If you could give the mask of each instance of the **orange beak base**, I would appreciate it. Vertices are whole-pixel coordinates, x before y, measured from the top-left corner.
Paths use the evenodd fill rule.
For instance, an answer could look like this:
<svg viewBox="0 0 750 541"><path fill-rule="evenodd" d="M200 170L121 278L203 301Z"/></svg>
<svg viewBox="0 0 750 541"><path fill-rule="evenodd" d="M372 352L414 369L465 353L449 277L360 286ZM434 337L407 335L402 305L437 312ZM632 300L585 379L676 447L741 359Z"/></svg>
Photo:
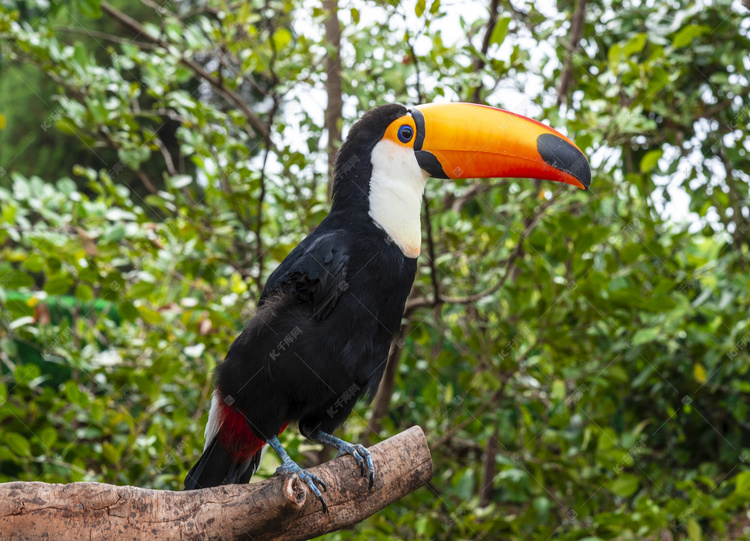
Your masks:
<svg viewBox="0 0 750 541"><path fill-rule="evenodd" d="M465 103L420 105L410 110L417 128L414 149L420 167L431 176L438 178L489 178L502 177L543 179L571 184L585 190L590 187L591 173L587 159L577 146L565 136L543 124L520 115L492 107Z"/></svg>

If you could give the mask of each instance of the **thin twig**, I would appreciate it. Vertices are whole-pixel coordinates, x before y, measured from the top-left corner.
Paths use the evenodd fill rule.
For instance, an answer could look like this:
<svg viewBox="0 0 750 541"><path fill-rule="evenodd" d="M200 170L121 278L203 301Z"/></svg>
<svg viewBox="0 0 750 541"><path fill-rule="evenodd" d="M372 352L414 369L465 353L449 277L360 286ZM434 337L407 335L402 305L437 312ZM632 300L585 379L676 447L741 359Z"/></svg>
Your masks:
<svg viewBox="0 0 750 541"><path fill-rule="evenodd" d="M411 298L407 301L404 313L404 317L409 317L415 310L425 307L435 307L441 304L466 304L473 303L483 298L492 294L503 286L509 277L516 261L523 252L523 244L528 236L536 226L541 218L544 212L551 206L555 199L554 194L553 197L537 207L533 213L525 219L525 227L520 236L517 245L506 261L505 273L501 279L489 288L483 291L463 297L449 297L441 296L438 303L433 299L422 297Z"/></svg>
<svg viewBox="0 0 750 541"><path fill-rule="evenodd" d="M198 63L188 58L181 57L180 61L192 70L195 75L208 82L219 95L234 105L241 111L256 132L267 139L269 135L268 127L237 93L225 86L221 80L211 75ZM171 49L170 44L157 37L151 36L142 25L132 18L105 2L101 2L101 7L104 12L124 26L130 29L151 42L166 50Z"/></svg>
<svg viewBox="0 0 750 541"><path fill-rule="evenodd" d="M107 41L124 45L131 45L141 49L152 50L156 50L158 47L154 44L137 41L116 36L103 32L91 29L84 28L80 29L71 27L55 27L52 29L56 32L62 32L81 35L101 39Z"/></svg>
<svg viewBox="0 0 750 541"><path fill-rule="evenodd" d="M429 200L423 195L424 200L426 231L427 239L430 275L433 288L434 306L436 306L442 302L436 266L435 255L435 245L433 235L430 209L429 204Z"/></svg>
<svg viewBox="0 0 750 541"><path fill-rule="evenodd" d="M440 447L444 445L452 439L455 435L481 416L490 406L494 405L503 395L510 376L503 378L501 383L501 387L494 393L490 399L485 401L474 411L470 413L469 417L452 428L442 436L435 442L430 444L430 448L433 452Z"/></svg>

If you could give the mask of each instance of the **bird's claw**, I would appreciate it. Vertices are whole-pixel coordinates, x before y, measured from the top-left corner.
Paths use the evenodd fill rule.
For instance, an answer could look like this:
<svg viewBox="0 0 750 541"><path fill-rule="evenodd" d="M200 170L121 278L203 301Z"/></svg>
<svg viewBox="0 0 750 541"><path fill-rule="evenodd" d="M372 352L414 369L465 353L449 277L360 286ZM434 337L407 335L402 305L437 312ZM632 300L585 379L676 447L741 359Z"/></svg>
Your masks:
<svg viewBox="0 0 750 541"><path fill-rule="evenodd" d="M305 483L308 487L316 496L321 503L323 508L323 512L327 514L327 504L320 491L316 483L321 486L324 491L327 492L327 485L321 478L316 475L304 470L294 463L283 463L276 471L276 475L297 475L300 480Z"/></svg>
<svg viewBox="0 0 750 541"><path fill-rule="evenodd" d="M369 489L373 488L375 477L375 470L370 453L362 444L348 444L341 447L337 456L348 454L354 457L360 465L361 471L361 475L365 477L365 468L367 468L369 480Z"/></svg>

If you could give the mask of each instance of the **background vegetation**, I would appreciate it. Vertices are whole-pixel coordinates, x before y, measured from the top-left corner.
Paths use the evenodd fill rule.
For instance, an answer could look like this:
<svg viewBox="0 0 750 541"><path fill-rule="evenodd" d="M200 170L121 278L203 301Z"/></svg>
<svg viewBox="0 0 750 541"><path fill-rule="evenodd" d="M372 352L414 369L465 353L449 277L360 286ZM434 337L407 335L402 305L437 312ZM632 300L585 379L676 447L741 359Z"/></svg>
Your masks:
<svg viewBox="0 0 750 541"><path fill-rule="evenodd" d="M0 481L96 481L175 490L202 449L211 371L251 315L267 275L327 212L329 163L342 133L365 109L387 102L477 101L532 115L566 131L591 158L594 174L591 192L535 181L432 181L428 183L419 273L380 393L372 406L359 404L340 436L374 442L417 423L427 431L436 467L432 483L335 539L705 539L750 538L750 423L749 215L750 15L740 2L561 0L556 3L326 0L321 4L291 0L146 0L131 2L5 0L0 15ZM283 436L293 456L307 466L331 457L290 431ZM260 473L270 476L279 462L269 453Z"/></svg>

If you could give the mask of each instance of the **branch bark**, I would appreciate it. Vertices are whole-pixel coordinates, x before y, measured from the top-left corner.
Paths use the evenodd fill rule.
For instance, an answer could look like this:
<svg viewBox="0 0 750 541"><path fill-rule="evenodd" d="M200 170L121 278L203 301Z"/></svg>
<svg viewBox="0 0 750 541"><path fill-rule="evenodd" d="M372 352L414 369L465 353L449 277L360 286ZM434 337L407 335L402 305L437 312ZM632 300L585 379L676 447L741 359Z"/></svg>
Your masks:
<svg viewBox="0 0 750 541"><path fill-rule="evenodd" d="M415 426L372 447L371 451L377 474L373 491L368 491L367 482L354 458L347 455L310 470L326 482L328 490L325 494L329 511L324 513L319 502L297 477L277 477L248 485L230 485L194 491L173 492L95 483L77 483L58 485L35 482L17 482L0 484L0 532L16 539L54 538L59 540L124 538L237 539L273 539L296 540L307 539L356 524L428 482L432 476L432 460L422 428Z"/></svg>

